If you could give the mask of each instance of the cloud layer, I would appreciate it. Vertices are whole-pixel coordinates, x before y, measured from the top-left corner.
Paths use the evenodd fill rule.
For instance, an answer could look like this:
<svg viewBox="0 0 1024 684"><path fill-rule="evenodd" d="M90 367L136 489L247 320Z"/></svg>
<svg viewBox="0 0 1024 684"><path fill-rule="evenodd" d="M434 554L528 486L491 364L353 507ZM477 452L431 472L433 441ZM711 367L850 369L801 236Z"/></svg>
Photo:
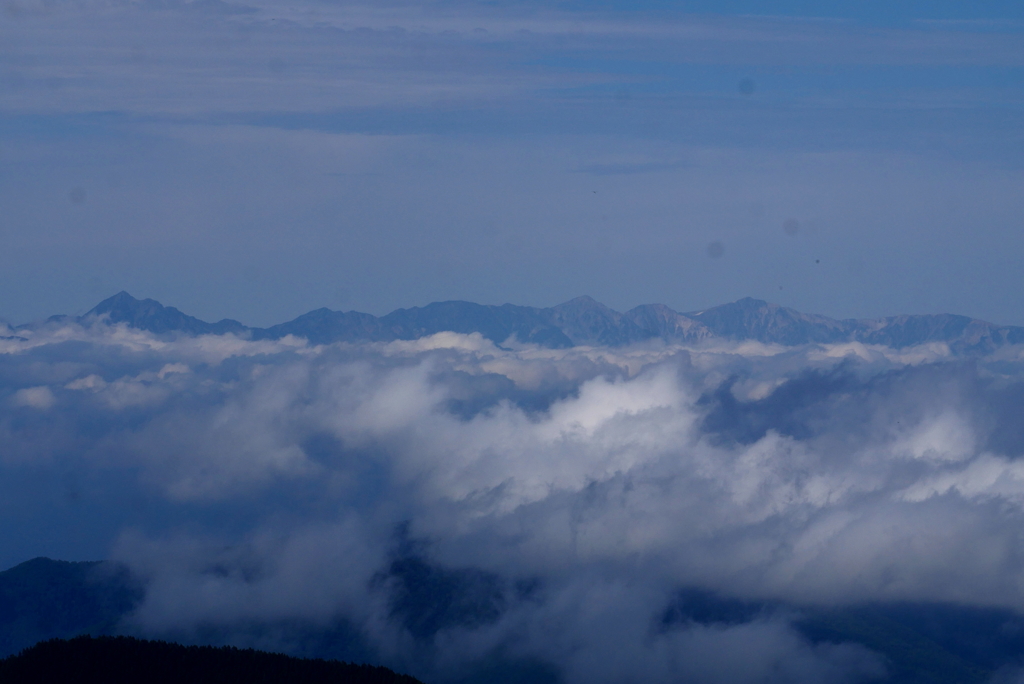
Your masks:
<svg viewBox="0 0 1024 684"><path fill-rule="evenodd" d="M104 555L125 562L147 583L146 598L124 627L144 634L200 638L376 659L435 681L452 681L499 661L533 679L556 675L567 682L686 681L860 681L884 673L885 661L860 645L808 642L791 624L802 609L877 601L920 601L1024 609L1019 531L1024 493L1021 350L1011 347L978 362L960 363L928 349L893 351L856 345L785 348L746 343L716 348L499 349L479 336L444 333L412 342L315 348L298 339L252 343L229 336L172 339L100 324L87 328L56 323L0 341L0 479L6 516L22 530L5 537L0 555L8 566L37 553L66 558ZM780 606L726 620L693 618L691 592L745 605Z"/></svg>

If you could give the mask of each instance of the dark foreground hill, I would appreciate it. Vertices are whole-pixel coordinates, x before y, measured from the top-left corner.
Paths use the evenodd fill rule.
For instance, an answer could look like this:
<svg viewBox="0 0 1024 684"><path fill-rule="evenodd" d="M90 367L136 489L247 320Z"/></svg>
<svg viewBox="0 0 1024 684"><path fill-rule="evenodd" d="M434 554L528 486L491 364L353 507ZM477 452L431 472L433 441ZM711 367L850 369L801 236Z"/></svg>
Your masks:
<svg viewBox="0 0 1024 684"><path fill-rule="evenodd" d="M585 296L553 307L541 308L506 304L498 306L459 301L436 302L422 307L399 309L380 317L355 311L343 312L322 308L269 328L251 328L229 318L211 324L150 299L138 300L124 291L103 301L77 321L87 326L102 320L156 333L182 335L233 334L250 339L279 339L289 335L306 339L313 344L380 342L416 339L440 332L477 333L499 345L513 341L551 348L566 348L576 346L620 346L650 342L699 346L713 340L752 341L789 346L856 342L902 349L932 342L946 344L954 355L987 354L1007 344L1024 344L1024 328L997 325L968 317L948 314L896 316L878 319L838 319L804 313L751 297L697 312L681 313L661 304L642 305L621 313Z"/></svg>
<svg viewBox="0 0 1024 684"><path fill-rule="evenodd" d="M351 664L333 660L310 660L248 649L244 650L231 647L187 646L158 641L148 641L127 637L98 637L81 636L68 640L56 639L42 642L0 662L0 682L7 684L75 683L132 684L194 684L242 682L249 684L419 684L418 680L382 667Z"/></svg>

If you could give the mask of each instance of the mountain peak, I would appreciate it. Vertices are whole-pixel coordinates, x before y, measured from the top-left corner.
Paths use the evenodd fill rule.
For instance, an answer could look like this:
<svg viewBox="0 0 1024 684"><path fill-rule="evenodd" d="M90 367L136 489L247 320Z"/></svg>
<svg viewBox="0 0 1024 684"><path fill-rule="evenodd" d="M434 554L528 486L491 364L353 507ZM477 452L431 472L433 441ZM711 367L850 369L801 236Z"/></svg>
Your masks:
<svg viewBox="0 0 1024 684"><path fill-rule="evenodd" d="M102 301L87 313L86 316L93 315L100 315L114 311L122 310L126 308L133 308L142 303L142 301L135 298L126 291L122 290L116 294ZM159 303L154 300L147 300L155 303L162 307Z"/></svg>
<svg viewBox="0 0 1024 684"><path fill-rule="evenodd" d="M555 306L555 309L567 307L595 307L608 308L589 295L582 295Z"/></svg>
<svg viewBox="0 0 1024 684"><path fill-rule="evenodd" d="M808 314L764 300L748 297L697 312L679 313L662 304L647 304L622 314L586 295L545 309L508 304L495 306L455 300L396 310L382 317L355 311L342 312L321 308L266 329L250 328L229 319L210 324L152 299L137 299L124 290L98 304L79 321L89 325L100 317L114 324L119 323L151 332L196 335L231 333L253 339L277 339L291 334L317 344L414 339L439 332L478 333L499 345L510 338L551 348L578 346L620 346L655 339L671 344L696 344L713 337L792 346L856 341L900 348L931 342L944 342L957 354L990 351L1002 345L1024 343L1024 328L1000 327L963 316L902 316L873 320L837 320L822 315Z"/></svg>
<svg viewBox="0 0 1024 684"><path fill-rule="evenodd" d="M751 297L744 297L733 302L731 306L741 306L744 308L781 308L779 305L768 302L764 300L758 299ZM722 306L730 306L728 303Z"/></svg>
<svg viewBox="0 0 1024 684"><path fill-rule="evenodd" d="M124 290L104 300L82 317L86 319L106 316L110 323L125 323L132 327L158 333L184 332L191 334L217 334L230 333L241 334L247 331L246 327L236 321L227 319L211 324L183 313L174 307L168 307L153 299L137 299Z"/></svg>
<svg viewBox="0 0 1024 684"><path fill-rule="evenodd" d="M629 318L588 296L584 295L546 310L549 320L560 329L576 345L602 345L617 346L643 340L655 336L653 332L642 329Z"/></svg>

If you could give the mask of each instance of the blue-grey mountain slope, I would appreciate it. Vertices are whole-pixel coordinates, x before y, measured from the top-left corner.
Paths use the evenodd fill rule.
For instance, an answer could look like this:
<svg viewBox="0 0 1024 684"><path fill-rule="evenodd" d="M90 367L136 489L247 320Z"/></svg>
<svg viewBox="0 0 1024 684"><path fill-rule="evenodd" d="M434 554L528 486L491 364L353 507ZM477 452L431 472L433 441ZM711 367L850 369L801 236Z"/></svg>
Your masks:
<svg viewBox="0 0 1024 684"><path fill-rule="evenodd" d="M904 315L875 320L861 320L853 331L855 340L870 344L882 344L897 348L906 347L929 342L946 342L954 353L989 352L1007 344L1019 344L1024 342L1024 328L1012 326L996 326L987 322L958 315L941 314L937 315Z"/></svg>
<svg viewBox="0 0 1024 684"><path fill-rule="evenodd" d="M810 343L833 343L849 341L854 329L853 321L841 321L818 315L808 314L753 298L744 298L736 302L685 315L702 324L715 336L736 340L751 339L765 343L792 346Z"/></svg>
<svg viewBox="0 0 1024 684"><path fill-rule="evenodd" d="M73 562L57 561L46 558L35 558L0 573L0 657L8 656L45 639L71 637L82 633L101 634L113 633L122 617L142 598L141 589L122 566L108 562Z"/></svg>
<svg viewBox="0 0 1024 684"><path fill-rule="evenodd" d="M836 319L814 314L808 314L760 300L745 298L736 302L685 315L705 325L714 336L735 340L755 340L765 343L793 346L811 343L829 343L858 342L900 349L935 342L948 344L953 352L959 354L991 352L1003 345L1024 343L1024 327L1000 326L969 317L948 314L928 315L905 315L874 319Z"/></svg>
<svg viewBox="0 0 1024 684"><path fill-rule="evenodd" d="M544 317L544 310L507 304L500 306L489 306L460 301L435 302L426 306L397 310L379 318L360 312L340 312L322 308L303 315L292 321L261 330L253 329L253 339L277 339L289 334L305 338L315 344L339 342L410 340L445 331L469 334L476 332L499 344L513 337L522 342L553 348L570 347L574 344L561 330Z"/></svg>
<svg viewBox="0 0 1024 684"><path fill-rule="evenodd" d="M215 323L209 323L185 314L173 307L167 307L152 299L137 300L126 292L122 291L100 303L86 314L86 318L105 316L110 323L125 323L132 327L147 330L155 333L182 332L193 335L234 333L241 334L247 332L248 328L239 322L229 319L224 319Z"/></svg>
<svg viewBox="0 0 1024 684"><path fill-rule="evenodd" d="M354 311L343 312L322 308L269 328L251 328L229 318L210 324L151 299L138 300L124 291L104 301L78 320L86 324L101 320L162 334L233 334L253 339L278 339L290 335L307 339L311 344L411 340L441 332L478 333L498 345L515 342L557 349L578 346L620 346L651 341L672 344L700 344L717 338L738 341L748 340L790 346L852 342L903 348L929 343L946 343L954 354L985 354L1008 344L1024 343L1024 328L998 325L960 315L905 315L876 319L837 319L806 313L750 297L698 312L680 313L660 304L641 305L622 314L586 296L547 309L507 304L497 306L461 301L436 302L422 307L399 309L381 317Z"/></svg>

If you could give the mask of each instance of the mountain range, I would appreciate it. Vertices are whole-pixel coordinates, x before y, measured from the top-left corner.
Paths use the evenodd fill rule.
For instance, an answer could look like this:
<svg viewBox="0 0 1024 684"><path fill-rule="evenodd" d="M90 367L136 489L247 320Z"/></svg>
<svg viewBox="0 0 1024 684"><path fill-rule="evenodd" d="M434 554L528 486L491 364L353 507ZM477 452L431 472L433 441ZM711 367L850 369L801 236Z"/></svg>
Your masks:
<svg viewBox="0 0 1024 684"><path fill-rule="evenodd" d="M986 354L1005 345L1024 342L1024 327L1002 326L964 316L948 314L895 316L877 319L837 319L806 313L750 297L697 312L680 313L662 304L644 304L620 313L585 295L548 309L514 305L484 305L462 301L435 302L422 307L398 309L381 317L355 311L315 310L284 323L264 328L250 327L229 318L211 324L149 298L140 300L123 291L99 303L77 321L87 325L102 320L160 334L233 334L255 340L280 338L290 335L307 339L311 344L410 340L444 331L479 334L499 345L515 341L550 348L566 348L576 346L621 346L649 341L693 345L719 340L749 341L790 346L852 342L903 348L929 343L946 343L954 355Z"/></svg>

